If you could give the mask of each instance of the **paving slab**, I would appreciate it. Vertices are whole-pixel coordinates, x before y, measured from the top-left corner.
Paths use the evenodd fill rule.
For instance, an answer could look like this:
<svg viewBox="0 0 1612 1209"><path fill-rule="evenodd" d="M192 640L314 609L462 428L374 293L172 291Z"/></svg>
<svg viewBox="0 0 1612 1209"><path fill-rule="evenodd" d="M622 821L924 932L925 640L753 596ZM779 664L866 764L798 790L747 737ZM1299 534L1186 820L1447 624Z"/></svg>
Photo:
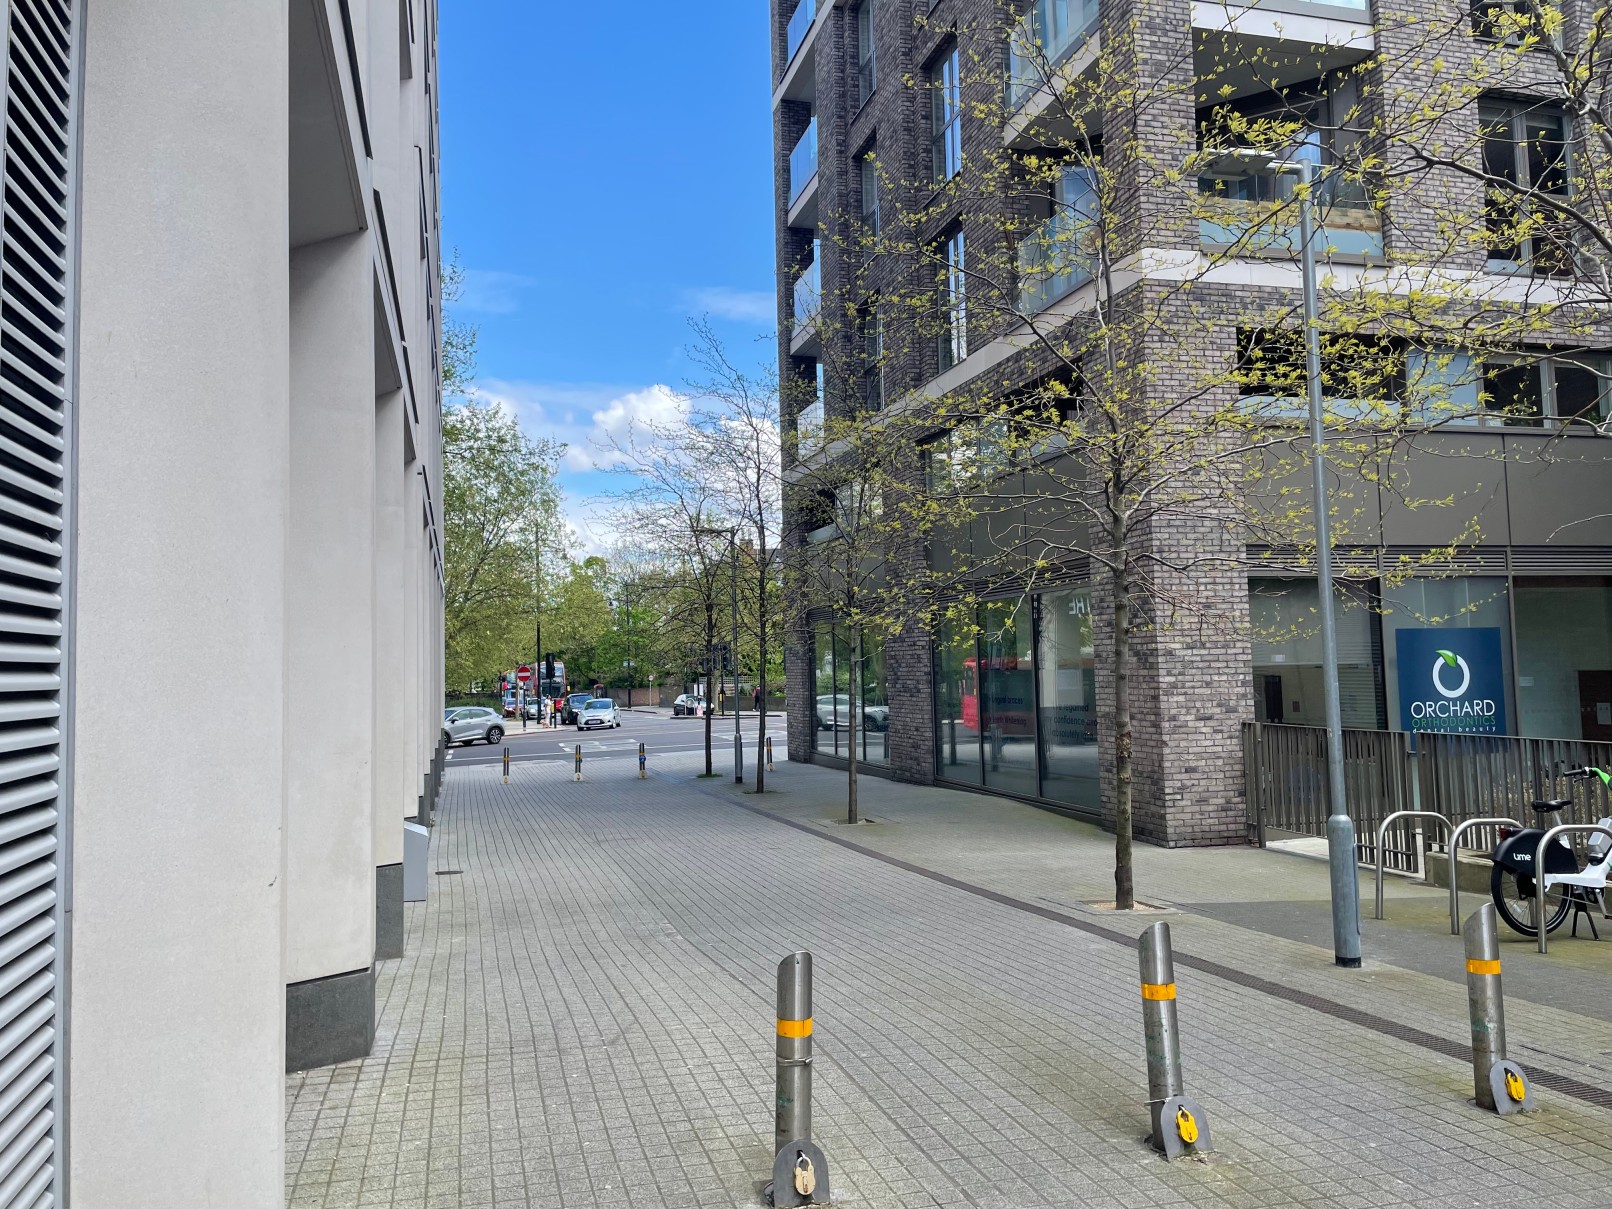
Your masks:
<svg viewBox="0 0 1612 1209"><path fill-rule="evenodd" d="M876 1206L1515 1206L1522 1186L1563 1206L1606 1206L1612 1166L1612 1110L1543 1088L1540 1113L1502 1120L1472 1106L1469 1064L1405 1037L1463 1036L1465 995L1443 970L1445 944L1340 972L1300 918L1324 897L1309 862L1265 853L1138 850L1142 896L1173 908L1166 916L1118 917L1088 905L1111 894L1111 838L1070 820L997 798L868 781L863 798L879 822L855 829L833 822L842 774L781 762L763 798L693 779L698 756L667 759L650 781L602 762L580 786L555 766L475 767L450 768L432 844L432 900L409 907L407 956L383 965L377 1050L366 1060L289 1077L287 1102L289 1206L755 1206L771 1159L773 967L797 946L816 955L817 1137L830 1157L837 1204ZM1187 964L1178 971L1188 1090L1204 1104L1220 1151L1212 1162L1162 1163L1140 1141L1148 1126L1134 935L1157 918L1169 919ZM1596 1088L1612 1079L1604 1021L1543 999L1509 1005L1515 1055ZM1417 942L1414 906L1429 890L1394 886L1389 927ZM1591 959L1575 958L1583 994L1607 984ZM1526 960L1508 948L1507 973Z"/></svg>

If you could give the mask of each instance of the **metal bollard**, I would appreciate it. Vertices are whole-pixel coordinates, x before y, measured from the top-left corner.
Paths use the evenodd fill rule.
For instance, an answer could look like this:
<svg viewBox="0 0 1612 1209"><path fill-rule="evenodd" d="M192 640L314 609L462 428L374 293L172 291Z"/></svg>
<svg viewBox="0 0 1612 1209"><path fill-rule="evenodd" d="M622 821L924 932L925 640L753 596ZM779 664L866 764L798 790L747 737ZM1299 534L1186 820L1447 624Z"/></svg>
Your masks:
<svg viewBox="0 0 1612 1209"><path fill-rule="evenodd" d="M639 765L640 779L647 779L647 751L645 742L641 741L639 745L639 752L638 757Z"/></svg>
<svg viewBox="0 0 1612 1209"><path fill-rule="evenodd" d="M1492 904L1485 904L1466 921L1463 931L1465 945L1475 1100L1480 1107L1505 1115L1532 1109L1531 1090L1520 1067L1506 1059L1506 1036L1496 914Z"/></svg>
<svg viewBox="0 0 1612 1209"><path fill-rule="evenodd" d="M774 764L773 743L772 737L768 736L765 741L765 747L766 769L769 772L775 772Z"/></svg>
<svg viewBox="0 0 1612 1209"><path fill-rule="evenodd" d="M1184 1155L1208 1153L1212 1148L1208 1123L1201 1108L1185 1096L1182 1076L1172 948L1169 925L1161 921L1147 929L1138 940L1152 1133L1150 1142L1170 1160Z"/></svg>
<svg viewBox="0 0 1612 1209"><path fill-rule="evenodd" d="M509 782L510 756L510 751L508 747L503 748L503 782L507 785Z"/></svg>
<svg viewBox="0 0 1612 1209"><path fill-rule="evenodd" d="M769 1195L775 1207L802 1206L830 1199L827 1162L821 1150L811 1141L812 1055L813 1045L812 954L798 951L780 962L777 971L775 1158Z"/></svg>
<svg viewBox="0 0 1612 1209"><path fill-rule="evenodd" d="M577 782L583 782L582 766L583 762L583 751L581 745L579 744L575 746L574 763L574 780Z"/></svg>

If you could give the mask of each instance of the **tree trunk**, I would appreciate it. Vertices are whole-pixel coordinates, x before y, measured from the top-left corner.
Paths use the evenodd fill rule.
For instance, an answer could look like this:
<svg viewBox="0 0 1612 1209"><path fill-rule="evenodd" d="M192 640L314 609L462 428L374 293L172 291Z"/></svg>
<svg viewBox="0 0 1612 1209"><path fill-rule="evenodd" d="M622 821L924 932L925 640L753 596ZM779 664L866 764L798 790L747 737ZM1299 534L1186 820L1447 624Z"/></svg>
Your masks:
<svg viewBox="0 0 1612 1209"><path fill-rule="evenodd" d="M1133 742L1129 690L1131 647L1129 624L1128 576L1122 571L1114 574L1113 625L1113 644L1115 684L1115 874L1116 910L1130 911L1135 905L1133 854Z"/></svg>
<svg viewBox="0 0 1612 1209"><path fill-rule="evenodd" d="M704 701L703 710L705 766L705 777L714 776L712 740L713 736L711 706L714 699L714 669L715 665L714 644L714 622L711 612L708 607L706 621L707 652Z"/></svg>
<svg viewBox="0 0 1612 1209"><path fill-rule="evenodd" d="M849 712L848 725L849 747L847 768L848 776L848 823L853 825L859 823L857 740L857 735L862 728L858 725L858 697L857 688L860 678L861 637L859 629L856 634L851 673L847 683L848 690Z"/></svg>

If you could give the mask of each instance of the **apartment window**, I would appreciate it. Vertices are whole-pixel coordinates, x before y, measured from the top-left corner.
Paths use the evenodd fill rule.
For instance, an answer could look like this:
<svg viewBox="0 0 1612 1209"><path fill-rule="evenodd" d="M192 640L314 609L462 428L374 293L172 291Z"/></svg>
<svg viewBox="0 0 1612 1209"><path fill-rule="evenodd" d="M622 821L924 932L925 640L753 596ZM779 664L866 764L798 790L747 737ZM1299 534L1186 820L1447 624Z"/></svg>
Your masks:
<svg viewBox="0 0 1612 1209"><path fill-rule="evenodd" d="M880 232L880 204L878 171L873 149L869 149L861 159L860 179L862 216L864 232L868 237L877 237Z"/></svg>
<svg viewBox="0 0 1612 1209"><path fill-rule="evenodd" d="M863 365L862 370L863 404L866 411L878 411L884 407L884 333L882 317L875 299L869 306L862 318Z"/></svg>
<svg viewBox="0 0 1612 1209"><path fill-rule="evenodd" d="M945 240L941 248L943 266L940 285L941 330L939 334L939 368L942 373L961 361L968 355L964 234L960 229Z"/></svg>
<svg viewBox="0 0 1612 1209"><path fill-rule="evenodd" d="M1485 216L1490 265L1530 268L1537 273L1563 274L1572 270L1571 220L1559 214L1554 206L1570 192L1569 124L1566 113L1552 106L1485 104L1479 110L1486 189Z"/></svg>
<svg viewBox="0 0 1612 1209"><path fill-rule="evenodd" d="M873 16L874 0L863 0L856 13L858 48L858 90L859 104L865 104L872 95L877 84L876 57Z"/></svg>
<svg viewBox="0 0 1612 1209"><path fill-rule="evenodd" d="M939 182L946 182L960 171L962 155L960 108L960 52L954 47L931 72L932 116L932 156L934 177Z"/></svg>
<svg viewBox="0 0 1612 1209"><path fill-rule="evenodd" d="M1528 37L1539 39L1535 49L1549 49L1552 38L1542 18L1542 11L1546 6L1543 0L1537 7L1534 0L1478 0L1472 6L1472 29L1479 38L1516 45Z"/></svg>
<svg viewBox="0 0 1612 1209"><path fill-rule="evenodd" d="M1320 340L1322 396L1330 413L1369 413L1374 404L1399 401L1406 396L1407 351L1393 339L1368 335L1323 333ZM1270 418L1301 417L1308 414L1308 388L1303 330L1283 328L1279 329L1238 329L1239 355L1236 376L1243 409Z"/></svg>
<svg viewBox="0 0 1612 1209"><path fill-rule="evenodd" d="M1608 418L1612 392L1612 365L1606 355L1562 354L1527 360L1496 360L1484 364L1482 378L1482 404L1493 420L1508 426L1545 427L1548 421L1565 424L1575 422L1597 423Z"/></svg>

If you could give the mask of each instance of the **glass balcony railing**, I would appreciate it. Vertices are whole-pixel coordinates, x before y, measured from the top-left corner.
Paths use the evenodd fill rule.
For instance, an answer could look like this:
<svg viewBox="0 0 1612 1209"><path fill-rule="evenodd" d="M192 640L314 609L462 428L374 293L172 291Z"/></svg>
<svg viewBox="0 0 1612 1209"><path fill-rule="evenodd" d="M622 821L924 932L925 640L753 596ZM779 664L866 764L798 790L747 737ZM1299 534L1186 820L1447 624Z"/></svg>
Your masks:
<svg viewBox="0 0 1612 1209"><path fill-rule="evenodd" d="M818 162L818 142L815 116L789 156L790 205L796 201L817 172Z"/></svg>
<svg viewBox="0 0 1612 1209"><path fill-rule="evenodd" d="M795 282L793 294L794 304L794 323L795 335L799 336L816 322L821 307L821 289L820 258L815 254L812 262Z"/></svg>
<svg viewBox="0 0 1612 1209"><path fill-rule="evenodd" d="M788 23L787 32L787 48L786 63L793 60L815 18L817 9L816 0L800 0Z"/></svg>
<svg viewBox="0 0 1612 1209"><path fill-rule="evenodd" d="M824 413L823 402L819 400L802 409L797 415L797 446L798 456L806 456L817 450L821 445L823 435Z"/></svg>
<svg viewBox="0 0 1612 1209"><path fill-rule="evenodd" d="M1241 178L1200 177L1198 207L1201 244L1214 248L1234 247L1250 255L1296 255L1302 247L1299 210L1292 175L1257 173ZM1370 259L1382 257L1384 245L1381 216L1358 183L1336 176L1322 179L1316 191L1316 247L1318 254Z"/></svg>
<svg viewBox="0 0 1612 1209"><path fill-rule="evenodd" d="M1093 227L1090 219L1077 213L1067 211L1056 214L1020 241L1018 247L1019 311L1024 314L1038 313L1073 290L1091 280L1094 274L1095 256L1090 237Z"/></svg>
<svg viewBox="0 0 1612 1209"><path fill-rule="evenodd" d="M1047 75L1084 43L1098 24L1098 0L1033 0L1031 8L1018 22L1010 38L1007 95L1009 111L1015 111L1047 83Z"/></svg>

